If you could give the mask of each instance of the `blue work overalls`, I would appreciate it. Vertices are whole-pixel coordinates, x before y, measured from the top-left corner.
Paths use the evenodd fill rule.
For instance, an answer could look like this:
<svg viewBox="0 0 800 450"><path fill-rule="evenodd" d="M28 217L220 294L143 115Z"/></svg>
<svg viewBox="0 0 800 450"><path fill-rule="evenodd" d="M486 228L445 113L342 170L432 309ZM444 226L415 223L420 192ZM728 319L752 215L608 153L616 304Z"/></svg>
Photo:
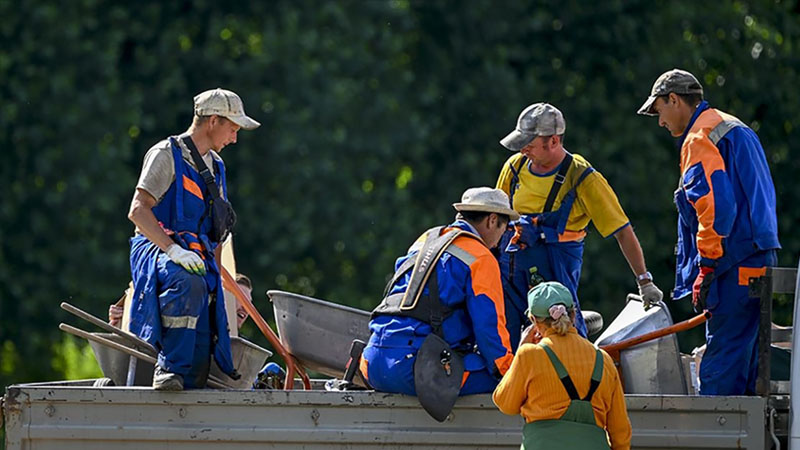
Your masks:
<svg viewBox="0 0 800 450"><path fill-rule="evenodd" d="M675 300L691 295L693 282L697 277L701 263L715 267L705 306L713 315L706 325L706 348L700 368L701 395L754 395L757 373L757 340L760 313L759 298L748 296L748 285L750 278L763 275L766 267L777 265L778 242L775 192L765 154L757 135L739 119L712 108L704 100L698 106L678 143L683 160L696 145L711 143L716 154L725 164L707 175L704 161L684 167L674 199L678 212L678 241L676 247L676 282L673 296ZM722 257L706 262L698 249L699 218L695 205L702 197L713 197L715 202L714 229L721 237Z"/></svg>
<svg viewBox="0 0 800 450"><path fill-rule="evenodd" d="M233 367L227 321L218 266L214 258L214 250L219 243L209 241L208 235L212 221L208 212L210 196L202 176L183 159L181 150L174 138L169 138L175 167L175 180L163 198L152 210L156 218L170 237L183 248L198 253L205 263L206 276L193 274L171 261L169 257L143 235L138 234L131 239L131 255L130 260L134 286L134 293L132 301L130 330L159 349L158 364L168 372L183 375L185 388L200 388L205 386L212 348L216 362L225 373L232 374ZM227 198L224 164L215 159L216 184ZM209 296L219 294L219 301L214 301L215 311L209 311Z"/></svg>
<svg viewBox="0 0 800 450"><path fill-rule="evenodd" d="M579 305L577 291L581 270L584 245L583 240L559 242L559 237L564 231L577 194L576 190L580 183L595 169L588 167L583 171L570 189L564 196L558 209L553 211L522 215L520 219L510 224L499 245L499 261L506 303L506 318L512 347L515 351L519 344L521 329L527 322L527 294L532 285L531 280L532 276L543 281L558 281L568 288L572 294L576 309L575 326L581 336L586 337L586 327ZM513 197L518 186L519 170L512 169L513 175L509 196L513 208ZM562 164L572 162L572 158L565 158Z"/></svg>

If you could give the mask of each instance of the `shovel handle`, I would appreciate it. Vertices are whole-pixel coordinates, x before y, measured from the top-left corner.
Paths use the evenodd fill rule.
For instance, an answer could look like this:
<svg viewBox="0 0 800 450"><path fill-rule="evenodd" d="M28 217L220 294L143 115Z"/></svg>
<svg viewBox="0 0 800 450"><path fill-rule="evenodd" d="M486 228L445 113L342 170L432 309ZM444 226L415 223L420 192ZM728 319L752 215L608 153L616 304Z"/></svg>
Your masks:
<svg viewBox="0 0 800 450"><path fill-rule="evenodd" d="M299 375L306 390L311 390L311 386L309 378L303 367L295 358L283 345L253 304L246 296L229 272L224 267L220 266L220 270L224 288L232 292L238 301L253 319L258 328L286 363L287 368L284 389L289 390L293 389L295 375Z"/></svg>

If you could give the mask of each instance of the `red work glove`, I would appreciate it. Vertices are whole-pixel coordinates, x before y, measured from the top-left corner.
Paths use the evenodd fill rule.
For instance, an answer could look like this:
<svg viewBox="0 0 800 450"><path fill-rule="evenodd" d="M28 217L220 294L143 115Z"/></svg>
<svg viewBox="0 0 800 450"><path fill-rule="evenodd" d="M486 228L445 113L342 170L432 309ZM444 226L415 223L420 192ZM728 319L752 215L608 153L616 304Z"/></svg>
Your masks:
<svg viewBox="0 0 800 450"><path fill-rule="evenodd" d="M710 286L714 278L714 267L700 266L700 272L693 285L692 300L693 305L696 311L700 312L706 309L706 298L707 298Z"/></svg>

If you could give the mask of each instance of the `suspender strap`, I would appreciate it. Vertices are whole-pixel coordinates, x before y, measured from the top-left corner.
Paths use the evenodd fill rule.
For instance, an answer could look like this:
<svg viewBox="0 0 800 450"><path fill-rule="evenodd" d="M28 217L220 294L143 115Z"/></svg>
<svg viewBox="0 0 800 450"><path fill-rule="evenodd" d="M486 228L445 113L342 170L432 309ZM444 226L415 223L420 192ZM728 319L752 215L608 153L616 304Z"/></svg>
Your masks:
<svg viewBox="0 0 800 450"><path fill-rule="evenodd" d="M199 173L202 177L206 184L210 194L213 200L217 200L220 198L219 189L216 185L214 178L204 161L200 155L198 150L193 141L188 137L183 137L182 140L189 150L192 158Z"/></svg>
<svg viewBox="0 0 800 450"><path fill-rule="evenodd" d="M413 309L416 305L422 293L425 286L434 270L435 266L442 254L452 241L461 234L467 233L461 230L453 230L441 236L438 235L439 231L437 228L429 231L422 249L418 252L406 292L400 305L400 309Z"/></svg>
<svg viewBox="0 0 800 450"><path fill-rule="evenodd" d="M416 263L416 258L407 258L397 269L385 287L383 295L384 299L386 297L391 289ZM470 267L476 258L468 252L451 241L450 246L445 247L445 251ZM437 230L433 236L438 237L441 229L445 227L436 227L425 233L429 233L433 230Z"/></svg>
<svg viewBox="0 0 800 450"><path fill-rule="evenodd" d="M570 167L574 157L569 153L567 153L559 168L558 172L556 173L554 181L547 198L542 212L546 213L551 211L557 196L566 179L566 175Z"/></svg>
<svg viewBox="0 0 800 450"><path fill-rule="evenodd" d="M603 361L602 354L599 349L596 349L596 355L595 362L591 379L589 391L588 392L584 399L585 400L591 401L592 398L601 381L603 373Z"/></svg>
<svg viewBox="0 0 800 450"><path fill-rule="evenodd" d="M513 165L509 164L509 168L512 173L512 178L509 187L509 196L510 206L513 210L513 200L515 193L518 188L520 177L520 172L525 164L528 160L526 156L523 156L518 163L515 169Z"/></svg>
<svg viewBox="0 0 800 450"><path fill-rule="evenodd" d="M596 357L590 384L590 388L585 397L581 399L568 373L563 365L549 346L541 344L541 346L545 351L571 400L578 400L591 401L592 397L599 385L602 378L603 366L603 362L602 355L599 349L596 350Z"/></svg>

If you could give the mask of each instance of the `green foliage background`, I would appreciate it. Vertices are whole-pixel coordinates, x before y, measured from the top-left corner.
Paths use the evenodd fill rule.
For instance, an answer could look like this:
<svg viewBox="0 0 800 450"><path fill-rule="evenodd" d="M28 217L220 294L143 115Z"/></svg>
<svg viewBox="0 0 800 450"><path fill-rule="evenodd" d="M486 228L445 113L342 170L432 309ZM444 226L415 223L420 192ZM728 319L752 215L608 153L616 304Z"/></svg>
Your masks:
<svg viewBox="0 0 800 450"><path fill-rule="evenodd" d="M678 66L700 76L711 104L736 115L757 130L766 149L778 192L782 265L796 266L800 239L792 234L792 224L798 223L800 190L791 180L798 172L796 130L800 127L798 2L781 0L704 2L655 0L563 1L393 1L149 2L0 0L0 179L4 180L0 195L0 384L90 375L96 371L89 356L59 335L57 323L68 318L57 306L65 299L102 317L130 280L127 241L133 228L125 216L145 151L154 143L189 126L193 94L219 86L237 91L262 128L239 135L239 143L223 152L229 169L229 190L239 216L236 240L238 267L255 281L257 307L269 316L266 289L285 289L370 310L377 302L394 260L423 229L452 219L451 205L468 186L493 184L507 153L497 141L513 128L519 111L536 100L553 102L567 115L567 149L585 155L615 188L641 240L651 272L666 292L672 283L676 215L670 198L677 179L678 152L667 132L635 112L660 72ZM612 319L635 284L614 240L588 237L581 290L582 303ZM689 315L686 301L671 304L676 321ZM698 344L699 334L682 336L684 348ZM792 309L785 301L777 314L785 323Z"/></svg>

